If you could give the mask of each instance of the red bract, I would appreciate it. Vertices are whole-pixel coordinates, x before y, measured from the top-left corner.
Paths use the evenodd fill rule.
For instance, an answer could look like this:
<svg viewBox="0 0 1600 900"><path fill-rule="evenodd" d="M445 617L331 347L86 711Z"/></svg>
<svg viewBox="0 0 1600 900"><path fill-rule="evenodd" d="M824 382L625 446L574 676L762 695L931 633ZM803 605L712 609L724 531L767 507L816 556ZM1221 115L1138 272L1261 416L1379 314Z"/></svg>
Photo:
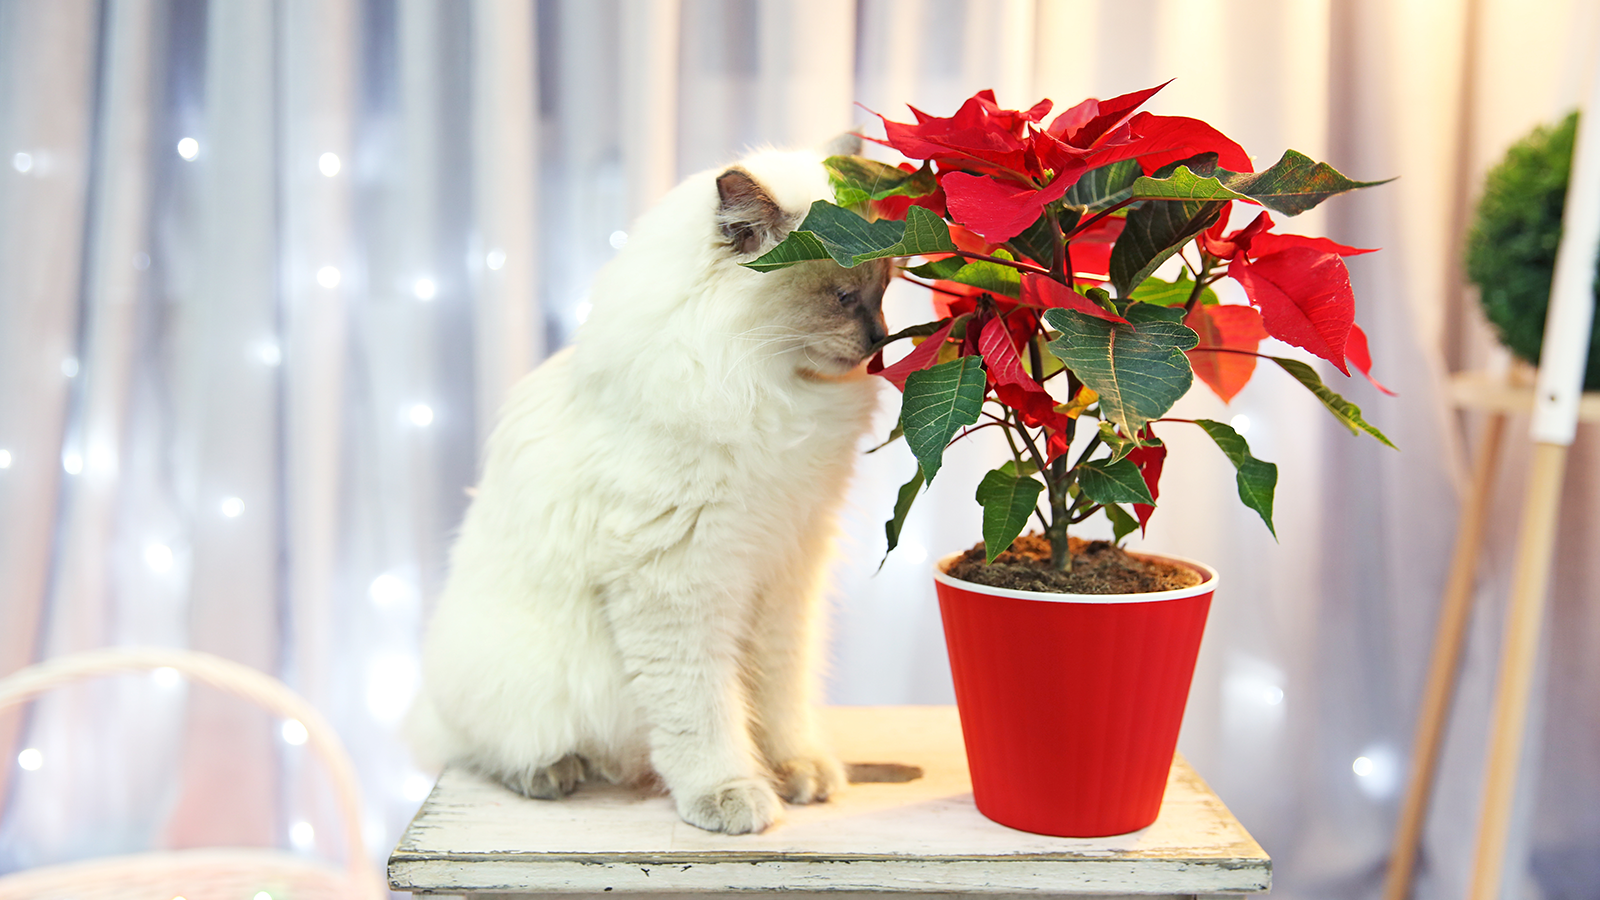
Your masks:
<svg viewBox="0 0 1600 900"><path fill-rule="evenodd" d="M1026 112L1003 110L997 105L992 91L984 90L967 100L954 116L946 118L930 116L912 107L917 124L896 123L877 113L885 126L886 139L882 142L912 159L932 160L944 166L1003 176L1024 183L1041 173L1028 171L1026 156L1026 138L1033 124L1049 112L1051 104L1045 100Z"/></svg>
<svg viewBox="0 0 1600 900"><path fill-rule="evenodd" d="M1223 208L1216 224L1201 233L1197 240L1200 247L1203 251L1222 260L1231 260L1241 253L1249 255L1253 240L1259 235L1273 227L1273 221L1268 213L1262 212L1247 226L1223 237L1223 233L1230 217L1231 205Z"/></svg>
<svg viewBox="0 0 1600 900"><path fill-rule="evenodd" d="M1044 188L1022 187L1012 182L960 172L951 172L941 177L940 184L946 195L949 212L952 218L994 243L1005 243L1020 234L1040 218L1046 205L1059 199L1086 169L1080 161Z"/></svg>
<svg viewBox="0 0 1600 900"><path fill-rule="evenodd" d="M1073 237L1070 246L1070 259L1074 280L1087 280L1103 283L1109 280L1109 261L1116 242L1124 230L1126 219L1109 215Z"/></svg>
<svg viewBox="0 0 1600 900"><path fill-rule="evenodd" d="M1021 296L1023 303L1041 308L1053 308L1072 309L1084 314L1127 325L1127 319L1101 307L1076 291L1048 277L1031 273L1022 273Z"/></svg>
<svg viewBox="0 0 1600 900"><path fill-rule="evenodd" d="M1251 378L1256 366L1256 355L1260 341L1268 336L1260 313L1252 307L1243 305L1211 306L1197 306L1184 321L1199 337L1199 345L1187 354L1194 372L1225 402L1229 402Z"/></svg>
<svg viewBox="0 0 1600 900"><path fill-rule="evenodd" d="M1155 444L1139 447L1129 452L1127 458L1136 465L1153 500L1159 499L1159 481L1167 451L1165 444ZM1143 531L1155 509L1153 504L1134 503L1133 507L1135 516ZM1140 435L1145 440L1154 440L1153 431L1147 427Z"/></svg>
<svg viewBox="0 0 1600 900"><path fill-rule="evenodd" d="M1332 363L1344 374L1349 374L1346 362L1346 347L1353 323L1353 293L1346 268L1338 255L1303 247L1290 247L1249 262L1242 256L1234 258L1227 273L1242 284L1252 303L1260 309L1265 327L1271 336L1307 350Z"/></svg>
<svg viewBox="0 0 1600 900"><path fill-rule="evenodd" d="M1046 429L1052 433L1063 432L1072 421L1069 417L1057 411L1055 398L1026 372L1014 343L1015 336L997 316L985 325L978 341L978 348L986 365L988 382L1000 402L1016 412L1029 427ZM1067 448L1065 441L1047 441L1046 461L1052 460Z"/></svg>
<svg viewBox="0 0 1600 900"><path fill-rule="evenodd" d="M1375 379L1370 373L1371 361L1367 338L1362 329L1357 325L1352 325L1346 348L1346 353L1348 361L1357 368L1370 383L1380 391L1391 396L1396 396L1395 392L1389 389Z"/></svg>
<svg viewBox="0 0 1600 900"><path fill-rule="evenodd" d="M1141 112L1130 120L1128 127L1133 136L1127 148L1121 148L1114 158L1094 159L1094 165L1104 165L1117 160L1137 157L1145 174L1150 174L1164 166L1203 153L1214 152L1218 154L1218 163L1222 168L1236 172L1252 172L1253 167L1248 155L1239 145L1204 122L1186 117L1165 117Z"/></svg>
<svg viewBox="0 0 1600 900"><path fill-rule="evenodd" d="M947 340L954 324L953 319L917 346L905 357L898 362L881 370L877 374L894 384L898 390L905 391L905 379L912 373L933 366L939 350Z"/></svg>
<svg viewBox="0 0 1600 900"><path fill-rule="evenodd" d="M1084 150L1090 149L1110 132L1124 123L1142 103L1169 84L1171 80L1155 87L1122 95L1106 101L1086 100L1059 115L1048 127L1048 133L1073 147Z"/></svg>
<svg viewBox="0 0 1600 900"><path fill-rule="evenodd" d="M1374 252L1376 248L1356 248L1337 243L1327 238L1315 238L1298 235L1274 234L1261 234L1251 245L1251 255L1263 256L1291 247L1302 247L1343 256L1351 256Z"/></svg>

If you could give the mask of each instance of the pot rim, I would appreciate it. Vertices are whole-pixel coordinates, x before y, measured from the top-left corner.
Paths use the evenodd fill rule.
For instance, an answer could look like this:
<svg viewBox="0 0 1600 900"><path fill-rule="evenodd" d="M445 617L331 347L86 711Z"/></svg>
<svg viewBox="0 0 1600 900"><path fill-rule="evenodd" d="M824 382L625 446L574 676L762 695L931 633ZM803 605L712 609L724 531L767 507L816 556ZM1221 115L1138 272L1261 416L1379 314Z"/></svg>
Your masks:
<svg viewBox="0 0 1600 900"><path fill-rule="evenodd" d="M1205 563L1173 555L1145 553L1132 554L1143 558L1175 563L1195 569L1203 575L1201 584L1178 589L1154 592L1115 594L1074 594L1001 588L966 581L949 576L944 570L963 554L957 551L943 557L934 565L934 579L938 582L954 588L992 596L1057 603L1120 604L1151 602L1189 598L1214 591L1219 580L1217 571Z"/></svg>

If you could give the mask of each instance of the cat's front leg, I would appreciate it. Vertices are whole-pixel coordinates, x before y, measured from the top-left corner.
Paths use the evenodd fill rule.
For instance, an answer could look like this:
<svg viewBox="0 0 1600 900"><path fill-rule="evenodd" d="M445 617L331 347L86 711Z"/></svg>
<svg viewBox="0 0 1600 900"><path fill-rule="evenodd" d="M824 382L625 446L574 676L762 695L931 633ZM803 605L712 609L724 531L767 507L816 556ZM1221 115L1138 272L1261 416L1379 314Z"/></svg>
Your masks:
<svg viewBox="0 0 1600 900"><path fill-rule="evenodd" d="M652 764L672 795L682 819L706 830L738 834L762 831L778 818L782 805L765 777L747 726L747 704L739 674L738 653L745 618L721 591L628 592L608 599L608 612L635 699L650 723L649 739Z"/></svg>
<svg viewBox="0 0 1600 900"><path fill-rule="evenodd" d="M826 547L820 543L794 556L762 593L747 650L747 671L752 687L752 708L756 740L773 774L779 795L792 803L823 802L846 784L846 772L821 738L816 716L816 690L821 652L822 563L827 557Z"/></svg>

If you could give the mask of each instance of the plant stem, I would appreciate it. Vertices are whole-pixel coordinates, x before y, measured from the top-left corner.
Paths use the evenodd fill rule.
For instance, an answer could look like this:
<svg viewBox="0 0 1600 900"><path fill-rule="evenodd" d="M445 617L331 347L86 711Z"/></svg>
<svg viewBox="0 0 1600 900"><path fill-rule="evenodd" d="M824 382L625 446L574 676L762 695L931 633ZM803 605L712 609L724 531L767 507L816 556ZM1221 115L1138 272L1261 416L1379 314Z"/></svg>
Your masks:
<svg viewBox="0 0 1600 900"><path fill-rule="evenodd" d="M1211 268L1215 261L1214 257L1202 252L1201 257L1201 268L1196 274L1194 286L1184 308L1186 317L1193 313L1195 308L1200 302L1204 288L1208 283L1206 277L1210 272Z"/></svg>
<svg viewBox="0 0 1600 900"><path fill-rule="evenodd" d="M1136 201L1131 198L1120 202L1106 209L1086 220L1079 222L1067 237L1071 238L1083 232L1108 216Z"/></svg>
<svg viewBox="0 0 1600 900"><path fill-rule="evenodd" d="M1050 464L1051 477L1047 480L1051 485L1051 520L1047 534L1051 547L1053 569L1069 573L1073 568L1067 533L1069 521L1065 492L1066 468L1067 461L1064 453Z"/></svg>
<svg viewBox="0 0 1600 900"><path fill-rule="evenodd" d="M1046 275L1050 274L1050 270L1032 263L1016 260L1012 260L966 251L956 250L953 255L966 259L982 261L1010 267L1020 271Z"/></svg>

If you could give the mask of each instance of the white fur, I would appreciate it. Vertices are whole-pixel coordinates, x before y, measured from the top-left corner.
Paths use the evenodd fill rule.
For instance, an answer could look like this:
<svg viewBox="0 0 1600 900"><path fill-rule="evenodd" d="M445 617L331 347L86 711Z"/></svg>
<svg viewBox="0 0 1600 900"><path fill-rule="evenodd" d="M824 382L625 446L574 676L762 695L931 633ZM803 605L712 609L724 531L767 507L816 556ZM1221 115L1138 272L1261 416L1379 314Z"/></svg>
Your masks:
<svg viewBox="0 0 1600 900"><path fill-rule="evenodd" d="M636 781L659 775L685 819L704 828L737 833L765 829L781 811L776 793L794 802L818 801L843 784L842 770L817 737L812 711L823 575L831 544L832 518L875 401L875 387L855 364L868 340L826 332L828 279L876 283L875 311L886 269L813 263L766 275L746 269L717 226L717 171L688 179L637 223L624 250L595 279L591 314L572 349L558 353L517 385L489 442L485 471L453 552L452 569L425 643L425 687L407 727L420 756L471 765L533 796L559 796L585 775ZM782 209L789 229L829 187L815 154L765 152L741 163Z"/></svg>

